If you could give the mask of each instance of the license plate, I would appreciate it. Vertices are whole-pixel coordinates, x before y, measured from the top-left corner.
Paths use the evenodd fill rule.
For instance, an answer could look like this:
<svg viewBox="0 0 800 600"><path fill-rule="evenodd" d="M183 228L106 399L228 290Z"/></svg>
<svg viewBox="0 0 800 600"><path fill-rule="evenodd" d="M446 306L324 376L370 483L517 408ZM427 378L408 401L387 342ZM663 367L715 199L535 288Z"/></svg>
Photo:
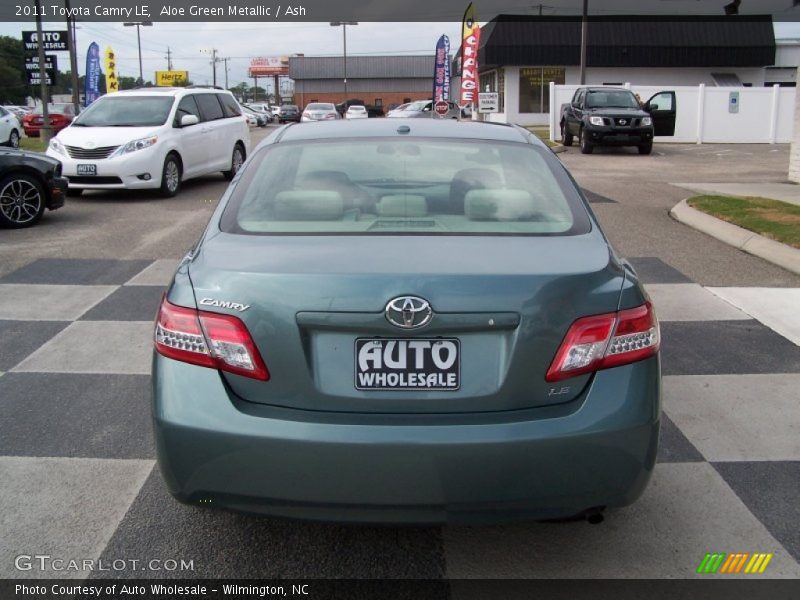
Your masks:
<svg viewBox="0 0 800 600"><path fill-rule="evenodd" d="M419 338L393 339L360 338L355 340L355 388L361 390L428 390L451 391L458 390L460 386L460 341L454 338L439 338L423 339Z"/></svg>
<svg viewBox="0 0 800 600"><path fill-rule="evenodd" d="M92 164L77 164L77 175L91 175L93 176L97 174L96 165Z"/></svg>

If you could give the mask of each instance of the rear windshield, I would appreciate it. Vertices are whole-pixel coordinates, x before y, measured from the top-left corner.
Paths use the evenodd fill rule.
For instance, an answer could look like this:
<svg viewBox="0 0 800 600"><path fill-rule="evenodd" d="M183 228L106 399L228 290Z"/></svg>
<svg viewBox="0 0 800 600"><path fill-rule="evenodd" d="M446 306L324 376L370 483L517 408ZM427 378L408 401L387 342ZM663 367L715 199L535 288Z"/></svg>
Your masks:
<svg viewBox="0 0 800 600"><path fill-rule="evenodd" d="M318 103L309 103L305 110L334 110L334 104Z"/></svg>
<svg viewBox="0 0 800 600"><path fill-rule="evenodd" d="M155 126L163 125L167 120L174 101L173 96L106 96L100 98L91 104L78 118L75 123L80 126L90 127Z"/></svg>
<svg viewBox="0 0 800 600"><path fill-rule="evenodd" d="M590 231L589 217L571 181L549 151L526 144L470 140L372 138L352 140L285 142L265 147L251 158L223 214L220 226L224 232L252 234L306 234L531 235L571 235Z"/></svg>

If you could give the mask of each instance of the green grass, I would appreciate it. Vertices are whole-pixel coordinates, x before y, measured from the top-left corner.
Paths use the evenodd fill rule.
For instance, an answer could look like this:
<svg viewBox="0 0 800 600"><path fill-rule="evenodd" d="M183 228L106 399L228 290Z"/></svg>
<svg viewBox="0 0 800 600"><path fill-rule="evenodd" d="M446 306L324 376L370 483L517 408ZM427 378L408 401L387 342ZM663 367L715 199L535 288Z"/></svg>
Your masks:
<svg viewBox="0 0 800 600"><path fill-rule="evenodd" d="M720 219L796 248L800 248L800 206L774 200L756 197L745 198L710 195L701 195L688 199L688 205Z"/></svg>
<svg viewBox="0 0 800 600"><path fill-rule="evenodd" d="M42 139L43 138L35 138L25 137L20 139L20 149L31 151L40 152L45 152L46 148L46 145Z"/></svg>
<svg viewBox="0 0 800 600"><path fill-rule="evenodd" d="M549 127L535 127L531 126L526 128L540 139L547 145L551 147L561 145L556 142L551 141L549 138L550 134L549 131Z"/></svg>

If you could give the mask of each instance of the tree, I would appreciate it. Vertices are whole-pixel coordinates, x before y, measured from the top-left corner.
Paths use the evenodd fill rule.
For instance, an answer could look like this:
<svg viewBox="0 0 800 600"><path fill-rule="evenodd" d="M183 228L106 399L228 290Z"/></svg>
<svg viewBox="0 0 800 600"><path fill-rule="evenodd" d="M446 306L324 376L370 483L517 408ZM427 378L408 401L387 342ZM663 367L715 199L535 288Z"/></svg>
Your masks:
<svg viewBox="0 0 800 600"><path fill-rule="evenodd" d="M24 52L22 40L8 36L0 36L0 101L15 104L24 104L30 89L28 85L24 69Z"/></svg>

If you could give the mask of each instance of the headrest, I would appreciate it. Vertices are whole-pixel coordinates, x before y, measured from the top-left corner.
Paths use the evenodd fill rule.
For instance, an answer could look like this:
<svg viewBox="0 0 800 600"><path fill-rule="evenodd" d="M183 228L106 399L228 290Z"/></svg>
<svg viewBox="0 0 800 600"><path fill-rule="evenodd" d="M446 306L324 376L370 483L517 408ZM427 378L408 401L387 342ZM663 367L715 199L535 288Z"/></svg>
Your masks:
<svg viewBox="0 0 800 600"><path fill-rule="evenodd" d="M275 219L286 221L325 221L342 219L344 209L344 203L340 193L326 190L292 190L279 192L275 198L274 207Z"/></svg>
<svg viewBox="0 0 800 600"><path fill-rule="evenodd" d="M537 212L534 200L530 193L525 190L511 189L499 189L489 190L470 190L465 197L465 213L469 220L485 220L508 221L524 220L530 218Z"/></svg>

